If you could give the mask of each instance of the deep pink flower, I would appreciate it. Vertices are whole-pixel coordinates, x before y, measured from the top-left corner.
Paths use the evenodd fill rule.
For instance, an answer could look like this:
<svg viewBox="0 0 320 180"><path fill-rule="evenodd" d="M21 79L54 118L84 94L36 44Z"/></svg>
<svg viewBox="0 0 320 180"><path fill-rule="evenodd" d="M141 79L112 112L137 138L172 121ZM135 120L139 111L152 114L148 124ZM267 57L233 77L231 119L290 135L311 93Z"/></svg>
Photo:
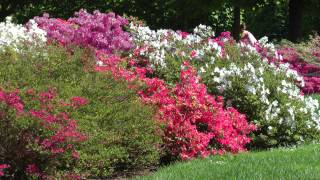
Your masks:
<svg viewBox="0 0 320 180"><path fill-rule="evenodd" d="M78 96L75 96L70 99L72 107L73 106L74 107L78 107L86 105L88 102L86 99Z"/></svg>
<svg viewBox="0 0 320 180"><path fill-rule="evenodd" d="M26 173L31 174L29 175L34 175L39 176L40 175L40 171L38 167L34 164L31 164L27 165L26 169Z"/></svg>
<svg viewBox="0 0 320 180"><path fill-rule="evenodd" d="M0 177L1 177L5 175L3 171L5 169L10 168L10 165L6 164L0 164Z"/></svg>

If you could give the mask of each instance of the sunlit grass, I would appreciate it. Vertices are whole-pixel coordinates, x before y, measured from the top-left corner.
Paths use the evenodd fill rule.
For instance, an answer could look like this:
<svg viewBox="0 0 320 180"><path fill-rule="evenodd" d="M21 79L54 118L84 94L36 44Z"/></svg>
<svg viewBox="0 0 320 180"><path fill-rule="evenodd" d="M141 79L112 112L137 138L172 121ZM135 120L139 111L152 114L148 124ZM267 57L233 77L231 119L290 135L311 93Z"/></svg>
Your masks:
<svg viewBox="0 0 320 180"><path fill-rule="evenodd" d="M251 179L291 179L320 179L320 145L308 145L297 148L286 148L268 151L245 153L234 155L215 156L204 159L199 159L187 162L182 162L161 169L151 176L140 177L137 179L156 179L163 180L172 179L176 180L181 179L197 179L201 180L208 179L238 179L246 180Z"/></svg>

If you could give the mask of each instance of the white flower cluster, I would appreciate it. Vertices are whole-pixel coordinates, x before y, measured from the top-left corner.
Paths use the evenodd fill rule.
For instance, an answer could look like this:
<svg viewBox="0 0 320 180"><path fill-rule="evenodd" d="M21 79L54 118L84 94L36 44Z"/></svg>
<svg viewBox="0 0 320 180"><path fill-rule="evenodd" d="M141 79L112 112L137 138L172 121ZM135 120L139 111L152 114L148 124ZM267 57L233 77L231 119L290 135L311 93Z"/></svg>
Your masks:
<svg viewBox="0 0 320 180"><path fill-rule="evenodd" d="M29 24L28 22L28 27L25 27L22 25L12 23L12 19L11 17L7 17L5 22L1 22L0 25L0 51L4 51L6 48L10 48L15 51L20 53L22 52L24 48L26 48L30 49L34 47L38 47L44 45L47 39L46 38L46 32L38 28L37 24L34 20L30 20Z"/></svg>
<svg viewBox="0 0 320 180"><path fill-rule="evenodd" d="M192 59L200 59L204 56L206 52L212 52L213 50L217 51L217 54L221 56L221 47L216 43L208 41L208 37L215 35L211 27L200 25L194 29L194 33L190 34L183 35L183 33L174 31L169 29L161 29L156 31L152 30L148 27L141 26L137 26L132 23L130 25L130 29L134 42L138 45L135 49L140 49L140 55L147 56L153 67L157 66L161 68L166 68L166 63L165 61L166 55L171 55L173 56L177 54L184 57ZM204 43L199 46L204 40L207 43ZM188 49L185 48L188 47Z"/></svg>
<svg viewBox="0 0 320 180"><path fill-rule="evenodd" d="M254 67L251 63L247 63L244 67L239 67L234 64L234 63L230 63L232 64L227 68L218 68L217 66L211 74L213 77L213 81L219 84L219 86L217 87L220 92L222 92L228 89L232 88L232 83L230 79L234 78L238 78L245 79L246 84L243 84L243 85L247 92L258 96L262 103L266 104L270 104L270 103L267 97L270 93L270 91L266 86L263 79L264 67L262 66L256 69Z"/></svg>
<svg viewBox="0 0 320 180"><path fill-rule="evenodd" d="M280 95L285 96L292 100L292 102L300 102L300 104L304 104L304 107L299 108L293 103L281 104L276 100L270 95L270 91L264 81L263 75L265 71L270 70L276 74L283 73L289 78L299 79L300 78L295 71L288 69L286 64L278 68L274 65L270 65L264 61L256 67L255 67L250 63L245 64L244 67L238 67L232 62L228 68L221 68L215 67L214 71L211 74L214 82L218 84L217 88L221 94L222 93L227 90L232 88L232 80L237 79L237 81L246 82L242 85L248 93L257 96L260 103L265 105L266 109L262 111L264 111L264 117L267 122L272 121L276 121L280 124L287 123L293 130L295 127L296 113L302 113L311 115L311 119L307 123L311 126L312 124L317 126L320 131L320 119L319 102L311 97L306 98L300 94L300 90L293 82L289 82L285 80L281 80L281 85L277 89L277 93Z"/></svg>
<svg viewBox="0 0 320 180"><path fill-rule="evenodd" d="M262 38L258 40L258 42L261 46L269 49L271 53L272 52L275 53L276 51L276 49L273 43L269 43L268 41L268 37L266 36L262 37Z"/></svg>
<svg viewBox="0 0 320 180"><path fill-rule="evenodd" d="M298 82L300 82L300 86L304 87L305 85L305 83L303 77L299 75L297 71L289 68L290 65L287 63L284 64L282 63L281 62L279 66L276 66L273 62L269 63L267 59L262 59L262 62L260 58L257 61L261 62L265 67L273 69L273 73L275 74L284 73L287 78L291 78ZM270 44L267 46L269 46L268 51L273 53L277 60L282 60L282 56L278 54L278 53L275 49L273 44L271 43L266 43L268 40L267 36L263 38L259 40L259 42L261 41L262 42L262 46L266 47L266 44ZM258 55L261 57L257 51L255 47L254 47L249 44L240 43L239 46L245 50L244 53L248 55L251 53L257 55Z"/></svg>
<svg viewBox="0 0 320 180"><path fill-rule="evenodd" d="M198 26L194 28L194 34L198 35L203 38L206 38L215 36L215 34L211 27L209 26L203 25L202 24L198 25Z"/></svg>
<svg viewBox="0 0 320 180"><path fill-rule="evenodd" d="M313 124L315 122L317 126L318 129L320 129L320 110L319 110L320 108L318 100L312 98L312 97L308 97L304 99L304 101L306 106L304 108L298 109L302 112L307 112L309 111L312 117L311 121L308 121L309 124Z"/></svg>

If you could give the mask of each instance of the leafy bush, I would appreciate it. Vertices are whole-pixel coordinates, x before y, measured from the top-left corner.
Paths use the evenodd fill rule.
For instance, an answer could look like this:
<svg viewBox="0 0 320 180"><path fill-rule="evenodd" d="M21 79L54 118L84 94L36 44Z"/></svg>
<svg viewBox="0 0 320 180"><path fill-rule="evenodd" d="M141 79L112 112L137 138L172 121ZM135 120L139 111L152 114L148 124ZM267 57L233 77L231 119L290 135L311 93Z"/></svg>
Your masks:
<svg viewBox="0 0 320 180"><path fill-rule="evenodd" d="M70 111L66 111L69 105L74 109L78 108L72 104L68 105L62 104L55 99L55 93L52 89L47 92L42 92L38 94L29 88L22 101L17 92L10 92L0 91L0 115L1 113L0 136L1 140L0 145L0 161L10 165L10 171L8 176L14 179L25 178L27 175L37 177L40 179L45 179L53 175L56 177L72 171L72 165L78 157L77 147L76 145L85 140L85 136L77 131L77 121L69 118ZM63 172L59 172L62 168Z"/></svg>
<svg viewBox="0 0 320 180"><path fill-rule="evenodd" d="M69 117L73 119L77 119L81 132L87 136L87 140L78 147L79 159L72 165L74 172L82 177L98 177L108 176L121 171L145 167L159 163L159 152L156 146L161 142L156 133L158 125L153 119L154 110L149 106L142 105L134 89L128 89L128 84L120 80L116 81L107 73L98 73L93 70L93 66L95 60L91 50L87 49L80 49L76 48L71 51L57 46L48 46L45 48L46 56L34 56L30 54L21 54L10 51L10 53L0 53L1 64L0 71L0 83L3 88L8 89L21 89L22 92L32 88L37 92L45 90L49 87L55 87L58 93L57 98L62 99L73 98L72 104L76 106L86 102L78 97L84 97L87 101L87 106L81 107Z"/></svg>
<svg viewBox="0 0 320 180"><path fill-rule="evenodd" d="M257 147L269 147L283 145L294 144L306 141L310 142L319 138L319 105L317 100L301 95L300 90L295 84L297 79L297 72L293 71L286 65L282 64L278 67L273 64L270 65L266 59L262 60L258 55L250 54L241 57L241 51L231 50L232 53L227 52L230 56L231 62L212 67L207 68L203 74L205 83L210 85L211 92L224 96L228 102L228 106L233 106L241 112L245 113L250 120L254 122L259 128L253 139L253 145ZM229 52L228 48L238 48L236 47L229 47L225 49ZM217 64L218 62L227 60L217 60Z"/></svg>

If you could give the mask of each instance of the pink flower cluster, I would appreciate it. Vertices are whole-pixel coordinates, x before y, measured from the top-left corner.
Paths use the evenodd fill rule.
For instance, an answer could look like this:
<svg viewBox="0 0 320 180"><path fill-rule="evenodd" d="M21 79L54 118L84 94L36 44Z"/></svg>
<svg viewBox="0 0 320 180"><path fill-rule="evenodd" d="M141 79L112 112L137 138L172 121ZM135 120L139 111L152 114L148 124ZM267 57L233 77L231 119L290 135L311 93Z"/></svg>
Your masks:
<svg viewBox="0 0 320 180"><path fill-rule="evenodd" d="M59 161L58 159L63 156L69 156L75 159L79 159L79 155L76 149L75 145L86 140L86 136L79 132L77 128L77 121L70 118L68 111L64 111L65 103L57 100L56 93L53 88L45 92L36 93L33 89L27 90L25 94L24 103L28 104L32 103L32 109L25 109L22 101L19 95L18 96L19 91L11 92L0 91L0 102L7 107L0 110L1 114L6 113L10 113L10 111L6 111L6 108L16 109L16 113L19 117L32 118L37 125L35 128L30 131L26 130L21 134L26 142L25 144L36 145L40 148L39 150L48 154L47 158L51 161ZM38 164L37 157L33 157L35 160L27 160L33 162L24 167L27 174L35 176L41 179L45 179L47 178L46 174L42 172L40 167L44 167L42 163ZM70 101L70 107L74 109L86 104L88 101L80 97L73 97ZM0 174L2 173L2 169L10 167L8 166L0 166ZM23 157L24 153L28 155L28 152L21 152L21 159L28 157ZM30 152L35 150L24 147ZM13 123L14 119L11 119L12 122L9 121L5 123ZM14 125L8 125L9 128Z"/></svg>
<svg viewBox="0 0 320 180"><path fill-rule="evenodd" d="M10 107L15 109L18 114L21 114L23 111L24 106L21 101L20 97L18 95L19 91L11 92L7 93L3 91L0 90L0 102L4 102Z"/></svg>
<svg viewBox="0 0 320 180"><path fill-rule="evenodd" d="M48 151L53 155L60 154L67 152L72 152L72 154L76 154L76 150L74 148L73 143L85 141L86 137L77 130L77 121L70 119L69 114L63 111L57 113L53 112L62 105L60 101L58 105L56 101L55 103L56 95L54 89L50 89L49 91L39 93L38 97L33 95L32 100L40 103L40 109L30 109L29 114L34 118L38 119L43 128L50 132L51 135L46 137L40 137L35 139L35 142L41 146L43 150ZM86 104L87 102L84 98L78 97L74 97L69 100L73 103L70 104L71 107L79 107ZM63 106L66 106L65 103L63 103Z"/></svg>
<svg viewBox="0 0 320 180"><path fill-rule="evenodd" d="M294 48L285 47L278 50L278 51L283 57L283 61L284 63L288 63L290 64L290 68L296 70L298 73L304 77L305 85L306 86L301 89L305 93L316 93L320 92L320 66L311 64L308 63L299 56L297 52ZM317 57L317 53L313 53L314 56Z"/></svg>
<svg viewBox="0 0 320 180"><path fill-rule="evenodd" d="M5 175L3 171L5 169L10 168L10 165L4 164L0 164L0 177L4 176Z"/></svg>
<svg viewBox="0 0 320 180"><path fill-rule="evenodd" d="M102 50L106 53L110 54L114 53L118 51L126 51L130 49L133 45L130 39L129 33L123 31L123 26L127 25L128 21L120 16L116 16L114 13L110 13L106 14L95 10L92 15L84 10L79 10L81 11L75 13L75 17L67 20L58 19L54 18L49 18L49 14L44 14L43 17L34 17L35 21L38 23L39 27L47 32L48 39L55 40L64 45L74 44L79 45L93 47L96 49Z"/></svg>
<svg viewBox="0 0 320 180"><path fill-rule="evenodd" d="M159 109L158 113L158 117L161 121L166 123L163 139L166 147L174 156L178 156L182 159L189 159L200 156L205 157L210 154L214 154L226 152L236 153L245 150L245 145L250 142L249 133L255 130L255 126L248 123L244 115L232 108L224 109L222 97L218 97L218 101L212 96L207 93L206 86L200 83L196 71L185 62L185 70L181 70L180 81L172 90L166 87L164 82L158 79L144 79L147 86L146 90L140 92L141 98L147 103L157 105Z"/></svg>

